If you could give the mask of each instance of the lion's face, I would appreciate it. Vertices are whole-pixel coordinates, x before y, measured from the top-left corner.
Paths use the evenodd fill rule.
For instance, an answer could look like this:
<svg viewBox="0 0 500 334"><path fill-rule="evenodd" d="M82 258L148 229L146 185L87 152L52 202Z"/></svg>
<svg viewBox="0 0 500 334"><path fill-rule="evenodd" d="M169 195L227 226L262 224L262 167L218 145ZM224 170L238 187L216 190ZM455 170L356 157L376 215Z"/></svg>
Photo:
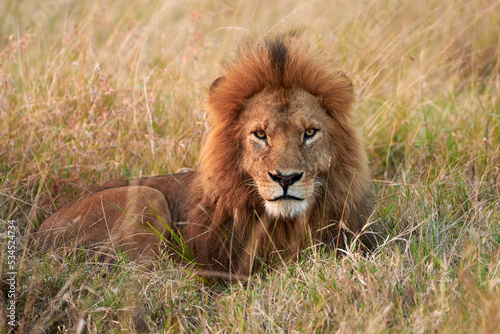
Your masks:
<svg viewBox="0 0 500 334"><path fill-rule="evenodd" d="M252 178L268 214L275 217L294 218L306 214L320 192L320 187L324 187L326 175L332 156L332 143L327 130L332 121L320 104L317 98L302 89L295 89L287 93L269 90L265 90L255 95L249 99L240 119L240 125L243 132L243 168Z"/></svg>

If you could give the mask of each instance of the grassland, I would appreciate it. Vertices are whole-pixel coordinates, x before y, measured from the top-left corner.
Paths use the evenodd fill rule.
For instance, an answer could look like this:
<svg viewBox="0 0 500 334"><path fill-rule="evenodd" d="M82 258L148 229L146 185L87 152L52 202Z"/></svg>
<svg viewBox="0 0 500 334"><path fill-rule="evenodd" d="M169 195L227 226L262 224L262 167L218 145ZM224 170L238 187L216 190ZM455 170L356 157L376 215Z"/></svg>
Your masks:
<svg viewBox="0 0 500 334"><path fill-rule="evenodd" d="M0 1L0 217L2 276L0 295L0 332L34 333L39 332L201 332L478 333L500 333L500 34L500 1L457 1L295 1L257 2L125 0L105 2L74 0ZM220 61L248 34L296 32L338 59L340 65L354 81L359 97L354 116L363 132L377 190L376 210L373 216L389 233L385 244L367 258L352 252L341 258L315 251L304 254L303 260L288 267L268 268L246 285L212 288L193 277L189 266L173 264L166 256L157 260L150 271L121 259L112 271L96 263L35 252L27 247L29 236L49 213L71 198L112 179L163 174L185 168L196 168L200 145L206 129L203 106L206 89L218 73ZM18 246L15 252L16 281L15 296L17 321L15 327L8 325L7 238L9 221L13 221Z"/></svg>

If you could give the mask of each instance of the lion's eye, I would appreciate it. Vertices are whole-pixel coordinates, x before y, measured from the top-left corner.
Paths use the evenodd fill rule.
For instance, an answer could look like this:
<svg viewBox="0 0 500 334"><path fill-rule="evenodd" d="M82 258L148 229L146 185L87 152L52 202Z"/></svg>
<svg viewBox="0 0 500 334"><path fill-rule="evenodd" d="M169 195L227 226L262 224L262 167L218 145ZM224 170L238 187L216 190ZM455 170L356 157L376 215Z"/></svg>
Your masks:
<svg viewBox="0 0 500 334"><path fill-rule="evenodd" d="M308 139L313 137L318 131L317 129L307 129L304 133L304 139Z"/></svg>
<svg viewBox="0 0 500 334"><path fill-rule="evenodd" d="M258 138L263 140L267 138L265 131L261 130L259 130L252 133Z"/></svg>

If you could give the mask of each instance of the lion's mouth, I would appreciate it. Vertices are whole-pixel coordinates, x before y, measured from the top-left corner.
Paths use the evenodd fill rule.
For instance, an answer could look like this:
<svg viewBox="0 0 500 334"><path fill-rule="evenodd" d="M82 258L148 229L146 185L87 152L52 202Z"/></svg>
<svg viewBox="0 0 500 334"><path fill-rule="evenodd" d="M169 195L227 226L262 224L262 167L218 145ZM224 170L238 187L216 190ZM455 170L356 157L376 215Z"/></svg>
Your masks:
<svg viewBox="0 0 500 334"><path fill-rule="evenodd" d="M296 197L292 195L282 195L280 196L270 200L268 200L274 202L272 201L287 200L294 200L301 201L304 199Z"/></svg>

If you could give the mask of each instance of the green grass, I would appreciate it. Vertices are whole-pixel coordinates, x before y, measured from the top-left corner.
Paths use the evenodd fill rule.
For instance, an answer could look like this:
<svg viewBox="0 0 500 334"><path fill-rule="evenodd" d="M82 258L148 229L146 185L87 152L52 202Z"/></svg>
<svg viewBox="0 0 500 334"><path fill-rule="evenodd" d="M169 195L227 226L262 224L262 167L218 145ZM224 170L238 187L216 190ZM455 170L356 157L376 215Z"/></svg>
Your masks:
<svg viewBox="0 0 500 334"><path fill-rule="evenodd" d="M387 1L353 2L348 0L327 2L278 1L274 3L202 1L114 1L109 3L51 0L42 3L30 0L0 2L0 217L2 276L0 287L0 333L13 329L4 321L8 304L7 221L16 220L16 308L18 332L179 332L231 332L492 333L500 332L500 52L499 47L500 1L451 1L423 0L416 3ZM283 32L294 31L339 60L339 66L351 76L359 96L354 116L363 132L378 196L374 217L389 233L385 244L367 258L353 252L339 259L315 249L307 252L299 263L265 269L248 284L213 288L198 279L190 265L173 263L165 253L151 268L141 268L121 256L113 269L74 256L35 252L28 247L29 236L47 216L68 200L111 179L142 177L195 167L206 126L203 105L207 87L220 71L220 64L246 35Z"/></svg>

